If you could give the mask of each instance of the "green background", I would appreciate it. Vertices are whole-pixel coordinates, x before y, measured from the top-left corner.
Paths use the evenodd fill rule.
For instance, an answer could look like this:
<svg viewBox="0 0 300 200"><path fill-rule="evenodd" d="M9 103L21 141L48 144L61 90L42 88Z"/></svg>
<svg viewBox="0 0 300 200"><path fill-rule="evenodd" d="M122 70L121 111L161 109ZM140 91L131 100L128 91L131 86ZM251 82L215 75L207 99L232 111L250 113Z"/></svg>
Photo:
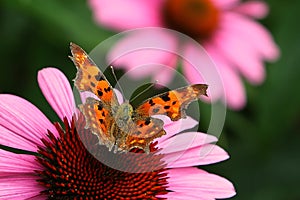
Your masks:
<svg viewBox="0 0 300 200"><path fill-rule="evenodd" d="M300 39L299 35L300 1L296 0L279 1L275 0L268 0L271 11L267 18L261 21L272 33L281 50L281 57L278 62L271 64L266 64L267 78L261 86L253 86L246 83L248 103L245 109L238 111L232 111L228 110L225 127L218 144L227 150L232 158L219 164L202 167L209 171L222 175L233 182L237 191L237 195L231 199L254 200L295 200L300 199L300 83ZM73 0L66 1L54 0L50 1L38 0L24 0L20 1L8 0L0 0L0 60L0 93L11 93L25 98L37 106L52 120L58 119L43 97L38 87L36 77L37 71L47 66L55 66L64 72L70 81L74 78L76 71L74 66L68 58L70 41L80 44L88 52L97 44L109 37L114 33L97 26L93 21L90 10L85 1Z"/></svg>

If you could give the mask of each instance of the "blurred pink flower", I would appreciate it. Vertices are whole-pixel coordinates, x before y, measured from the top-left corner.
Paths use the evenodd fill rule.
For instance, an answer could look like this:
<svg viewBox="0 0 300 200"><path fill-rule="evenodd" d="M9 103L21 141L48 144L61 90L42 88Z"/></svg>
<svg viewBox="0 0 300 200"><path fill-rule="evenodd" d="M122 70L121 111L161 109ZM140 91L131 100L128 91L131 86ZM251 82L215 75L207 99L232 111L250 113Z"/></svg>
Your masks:
<svg viewBox="0 0 300 200"><path fill-rule="evenodd" d="M75 106L72 90L67 79L59 70L52 68L47 68L40 71L38 75L38 81L41 89L47 100L63 122L64 128L57 123L52 124L42 112L28 101L17 96L6 94L0 94L0 144L32 152L31 154L18 154L0 149L0 199L12 200L35 199L39 200L48 199L126 199L130 198L143 199L204 199L227 198L235 195L234 187L228 180L192 166L211 164L227 159L229 155L222 149L212 143L217 141L216 137L197 132L189 132L182 134L177 134L178 132L195 126L197 122L190 118L175 122L165 120L165 128L167 135L156 140L157 147L164 149L164 169L142 173L132 173L119 171L103 164L87 151L78 134L84 132L82 136L98 138L84 128L84 117L79 113L77 119L73 117ZM192 137L193 141L188 141L187 137ZM74 125L76 120L80 121L78 125ZM98 150L101 145L94 145Z"/></svg>
<svg viewBox="0 0 300 200"><path fill-rule="evenodd" d="M261 25L253 20L265 17L268 12L268 7L265 2L255 1L240 2L239 0L162 0L150 1L132 0L129 2L121 0L90 0L89 2L94 14L94 18L99 24L115 30L127 30L135 28L154 27L164 27L179 31L191 37L200 43L205 49L214 62L221 76L225 90L225 94L218 92L211 95L212 100L219 99L226 99L227 104L233 109L240 109L244 107L246 103L246 97L245 90L240 75L242 75L252 84L261 84L265 78L264 61L275 61L279 56L279 50L277 46L274 42L270 33ZM172 79L172 70L163 70L157 68L144 71L142 75L140 71L134 74L138 77L142 77L146 75L152 74L156 79L160 78L164 84ZM129 70L133 68L132 64L143 63L146 56L137 53L121 60L121 62L117 63ZM183 72L187 79L192 83L197 83L202 82L202 79L191 65L183 61ZM145 52L149 55L155 55L152 61L158 63L175 67L176 59L171 55L157 55L149 50ZM171 36L157 35L152 38L161 41L167 41L168 48L178 48L179 42ZM179 47L185 57L197 57L196 51L193 46L186 44ZM132 45L135 41L132 36L129 40ZM136 40L142 40L139 36Z"/></svg>

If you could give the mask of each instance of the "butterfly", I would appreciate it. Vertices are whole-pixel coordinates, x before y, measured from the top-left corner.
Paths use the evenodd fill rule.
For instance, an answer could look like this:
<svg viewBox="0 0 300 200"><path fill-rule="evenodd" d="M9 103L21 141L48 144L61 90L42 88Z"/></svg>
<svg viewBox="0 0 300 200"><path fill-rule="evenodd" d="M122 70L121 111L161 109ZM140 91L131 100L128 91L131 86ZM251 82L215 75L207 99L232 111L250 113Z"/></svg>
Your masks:
<svg viewBox="0 0 300 200"><path fill-rule="evenodd" d="M167 115L173 122L186 117L185 112L189 103L198 100L201 95L207 96L206 90L209 87L205 84L195 84L169 91L152 97L143 102L135 108L127 101L120 104L117 99L116 93L114 92L113 88L104 75L93 61L83 49L72 42L70 45L72 56L69 56L77 68L77 72L74 84L79 92L88 91L96 95L98 99L88 97L85 102L78 106L85 118L86 122L86 126L93 134L97 135L100 144L107 146L110 151L114 148L114 151L127 152L134 148L138 148L144 150L144 152L149 153L149 146L153 140L167 134L163 128L164 122L160 119L152 117L154 115Z"/></svg>

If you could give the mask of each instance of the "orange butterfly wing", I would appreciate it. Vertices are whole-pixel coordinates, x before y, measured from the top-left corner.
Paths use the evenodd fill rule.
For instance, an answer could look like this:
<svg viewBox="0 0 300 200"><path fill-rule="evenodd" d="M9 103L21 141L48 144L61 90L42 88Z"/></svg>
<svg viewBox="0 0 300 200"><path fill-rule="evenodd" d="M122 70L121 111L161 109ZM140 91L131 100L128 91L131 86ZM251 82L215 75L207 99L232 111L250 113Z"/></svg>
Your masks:
<svg viewBox="0 0 300 200"><path fill-rule="evenodd" d="M82 48L75 44L71 42L70 46L72 57L70 57L76 66L77 68L77 74L75 80L75 86L80 92L84 91L88 91L96 95L101 101L91 98L87 98L85 103L79 106L80 109L84 115L86 120L86 127L90 129L94 134L98 136L100 144L105 144L110 150L115 143L115 139L111 128L114 123L114 120L112 112L113 108L119 105L115 94L112 87L103 74L92 60L88 55Z"/></svg>
<svg viewBox="0 0 300 200"><path fill-rule="evenodd" d="M101 101L109 106L112 104L118 104L117 100L112 87L103 74L92 60L88 55L82 48L72 42L70 45L71 52L73 57L70 57L76 66L78 71L75 80L75 85L79 91L89 91L93 93L98 96Z"/></svg>
<svg viewBox="0 0 300 200"><path fill-rule="evenodd" d="M167 115L173 121L175 121L185 117L185 110L190 103L199 99L201 95L207 96L206 90L209 87L205 84L194 84L196 85L191 85L167 92L160 94L149 99L143 102L136 110L137 115L142 116L163 115Z"/></svg>
<svg viewBox="0 0 300 200"><path fill-rule="evenodd" d="M88 99L87 97L85 104L83 104L79 105L80 110L81 110L85 117L86 123L86 128L90 128L91 131L98 137L99 141L99 143L105 145L111 150L112 148L115 144L115 138L111 130L112 125L114 122L113 118L112 118L110 110L106 108L104 103L90 97Z"/></svg>
<svg viewBox="0 0 300 200"><path fill-rule="evenodd" d="M157 95L145 101L135 110L133 114L134 122L136 125L128 135L125 142L121 147L124 148L131 148L136 147L144 149L145 152L149 153L149 146L152 141L156 138L160 137L166 133L163 127L163 121L159 119L153 118L151 116L160 114L161 115L166 115L171 118L171 120L175 121L185 117L185 109L187 108L188 104L200 98L201 95L206 95L207 85L203 84L196 84L167 92Z"/></svg>
<svg viewBox="0 0 300 200"><path fill-rule="evenodd" d="M149 147L150 143L156 138L160 137L166 133L163 128L163 121L159 119L149 117L147 118L142 118L134 120L133 126L132 127L129 133L119 145L119 148L125 150L129 150L133 148L138 148L143 149L146 153L150 153Z"/></svg>

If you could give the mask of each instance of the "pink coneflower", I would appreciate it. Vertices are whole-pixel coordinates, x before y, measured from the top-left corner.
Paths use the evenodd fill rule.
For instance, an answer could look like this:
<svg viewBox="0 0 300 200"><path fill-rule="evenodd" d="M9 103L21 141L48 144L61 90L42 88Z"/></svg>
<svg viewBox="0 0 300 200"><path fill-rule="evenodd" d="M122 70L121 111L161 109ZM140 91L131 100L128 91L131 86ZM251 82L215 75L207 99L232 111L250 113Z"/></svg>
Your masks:
<svg viewBox="0 0 300 200"><path fill-rule="evenodd" d="M238 0L167 0L147 1L133 0L129 2L120 0L90 0L89 2L94 14L95 20L101 25L117 30L127 30L135 28L154 27L162 27L176 30L189 36L201 44L205 49L214 62L221 76L224 86L225 94L218 92L214 92L210 95L212 99L226 99L227 104L234 109L239 109L244 107L246 103L246 99L245 90L241 79L240 74L244 76L251 84L261 84L265 78L264 60L269 61L273 61L277 59L279 55L279 51L270 34L263 26L253 20L265 17L268 12L268 7L264 2L256 1L251 1L241 2ZM180 39L173 38L172 35L159 34L148 38L144 35L144 40L152 39L164 43L169 48L174 48L174 52L183 52L184 58L199 58L198 52L193 45L180 43ZM132 69L133 64L140 65L148 59L147 56L142 56L140 52L127 57L122 58L118 64L128 70ZM153 53L154 52L144 51L149 55L151 53L156 56L150 56L152 63L160 63L164 65L176 65L176 59L171 55L165 52L159 57L159 52ZM183 62L183 72L187 79L192 83L201 83L202 79L194 68L189 63ZM170 81L173 74L172 70L156 69L150 70L155 78L162 82L166 82ZM135 76L143 77L143 72L137 71ZM135 36L136 41L140 42L143 37ZM112 54L120 49L117 44L116 49L112 49ZM134 38L130 37L130 44L134 44Z"/></svg>
<svg viewBox="0 0 300 200"><path fill-rule="evenodd" d="M204 171L193 166L215 163L229 158L227 153L219 147L210 143L218 141L215 137L197 132L189 132L177 135L178 131L188 129L198 124L195 120L188 118L175 123L165 120L165 129L167 134L151 145L151 152L161 148L164 155L162 160L153 160L162 167L153 171L138 173L133 173L117 170L101 163L85 148L82 140L91 140L98 139L85 128L85 120L80 113L74 116L75 106L72 90L65 76L58 70L54 68L46 68L38 72L38 81L41 89L47 100L63 122L63 127L58 123L51 123L41 111L29 102L17 96L6 94L0 94L0 144L7 146L32 152L31 154L18 154L0 149L0 199L12 199L16 200L31 199L204 199L227 198L235 194L233 185L227 180L219 176ZM194 137L190 143L175 143L187 137ZM95 145L96 150L103 152L103 148L99 145ZM187 150L183 147L189 144ZM139 153L140 149L132 151ZM98 144L95 140L92 144Z"/></svg>

